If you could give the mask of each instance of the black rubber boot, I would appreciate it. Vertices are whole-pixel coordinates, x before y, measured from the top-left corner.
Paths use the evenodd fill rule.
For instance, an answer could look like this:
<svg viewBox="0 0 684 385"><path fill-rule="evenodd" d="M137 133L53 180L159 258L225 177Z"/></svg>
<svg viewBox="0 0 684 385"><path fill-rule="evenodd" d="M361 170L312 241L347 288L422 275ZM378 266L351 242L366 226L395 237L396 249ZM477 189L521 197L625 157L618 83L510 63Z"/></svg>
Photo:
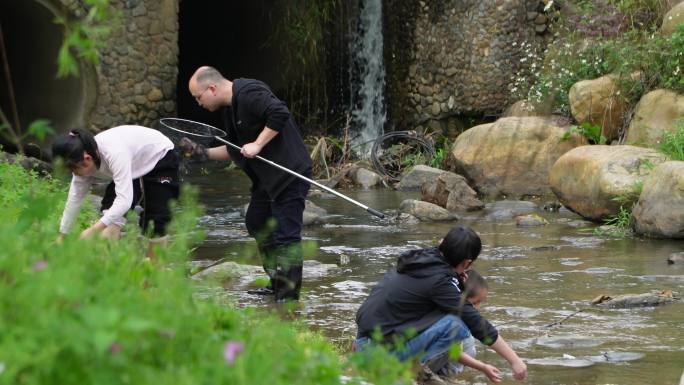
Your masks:
<svg viewBox="0 0 684 385"><path fill-rule="evenodd" d="M259 256L262 262L262 266L269 278L269 282L267 286L247 290L247 294L260 295L274 295L274 282L277 266L277 256L272 247L264 245L258 245Z"/></svg>
<svg viewBox="0 0 684 385"><path fill-rule="evenodd" d="M291 300L295 301L299 300L299 298L302 282L303 266L300 262L299 264L292 264L286 267L280 267L278 268L274 282L275 300L278 302L283 302Z"/></svg>

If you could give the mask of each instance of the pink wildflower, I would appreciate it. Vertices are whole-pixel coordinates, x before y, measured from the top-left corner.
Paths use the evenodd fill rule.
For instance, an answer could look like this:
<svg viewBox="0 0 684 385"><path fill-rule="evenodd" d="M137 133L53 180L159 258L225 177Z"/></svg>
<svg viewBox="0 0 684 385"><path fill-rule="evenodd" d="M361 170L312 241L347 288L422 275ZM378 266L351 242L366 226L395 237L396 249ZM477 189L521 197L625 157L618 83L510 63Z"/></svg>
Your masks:
<svg viewBox="0 0 684 385"><path fill-rule="evenodd" d="M43 260L41 260L35 262L32 267L33 271L40 271L48 267L48 262Z"/></svg>
<svg viewBox="0 0 684 385"><path fill-rule="evenodd" d="M238 355L244 351L244 344L240 342L233 341L229 341L224 344L223 355L225 360L227 364L232 365Z"/></svg>

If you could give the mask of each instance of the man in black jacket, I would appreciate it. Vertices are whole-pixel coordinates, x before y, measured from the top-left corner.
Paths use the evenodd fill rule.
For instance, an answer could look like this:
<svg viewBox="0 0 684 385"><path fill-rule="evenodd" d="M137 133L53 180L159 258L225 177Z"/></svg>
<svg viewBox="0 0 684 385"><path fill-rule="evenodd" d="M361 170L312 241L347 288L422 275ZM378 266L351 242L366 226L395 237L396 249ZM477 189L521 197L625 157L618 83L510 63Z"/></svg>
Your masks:
<svg viewBox="0 0 684 385"><path fill-rule="evenodd" d="M477 258L481 250L481 239L472 229L465 227L454 227L444 238L438 247L409 251L399 257L396 268L392 268L374 288L357 312L356 321L358 329L356 344L357 350L361 350L380 332L381 342L392 343L411 337L405 344L396 347L395 352L402 361L420 355L420 362L434 371L439 371L447 361L446 357L451 345L472 335L493 349L511 364L515 379L523 379L526 375L527 367L494 328L463 295L463 280L466 271Z"/></svg>
<svg viewBox="0 0 684 385"><path fill-rule="evenodd" d="M226 145L208 149L196 148L191 150L211 160L231 160L247 174L252 181L251 198L245 221L248 231L256 240L264 269L270 278L270 285L259 290L249 291L255 294L274 294L277 301L298 299L302 280L302 256L301 234L306 196L310 187L309 183L256 159L257 154L297 173L311 177L312 163L295 122L285 103L278 99L266 84L258 80L246 79L227 80L213 67L204 66L197 69L189 81L189 90L200 106L210 111L223 110L224 123L229 141L242 147L241 152Z"/></svg>

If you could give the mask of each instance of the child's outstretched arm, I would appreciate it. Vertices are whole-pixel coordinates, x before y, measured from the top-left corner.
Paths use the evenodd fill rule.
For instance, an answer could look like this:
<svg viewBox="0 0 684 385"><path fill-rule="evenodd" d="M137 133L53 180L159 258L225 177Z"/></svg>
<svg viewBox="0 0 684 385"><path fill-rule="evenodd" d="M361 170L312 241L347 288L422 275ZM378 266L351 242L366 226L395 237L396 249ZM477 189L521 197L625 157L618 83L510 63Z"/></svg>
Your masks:
<svg viewBox="0 0 684 385"><path fill-rule="evenodd" d="M485 363L470 356L466 352L461 352L458 361L461 365L467 366L482 372L487 376L489 380L495 383L500 383L502 379L501 373L498 368L497 368L492 365Z"/></svg>

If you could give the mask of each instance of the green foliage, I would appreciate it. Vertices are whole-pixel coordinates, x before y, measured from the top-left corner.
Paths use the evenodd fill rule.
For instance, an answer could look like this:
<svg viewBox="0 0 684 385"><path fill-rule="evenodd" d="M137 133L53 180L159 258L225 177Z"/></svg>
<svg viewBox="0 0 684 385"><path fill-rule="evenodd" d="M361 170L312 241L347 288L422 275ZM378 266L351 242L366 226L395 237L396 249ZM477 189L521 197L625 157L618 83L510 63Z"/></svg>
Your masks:
<svg viewBox="0 0 684 385"><path fill-rule="evenodd" d="M333 21L334 11L341 4L340 0L296 0L298 1L279 2L276 9L277 21L276 30L269 44L279 47L288 47L282 51L283 56L281 72L282 78L286 85L286 98L291 111L303 125L317 125L316 118L319 113L328 109L327 102L328 98L326 93L328 70L325 39L330 25Z"/></svg>
<svg viewBox="0 0 684 385"><path fill-rule="evenodd" d="M57 179L41 178L14 165L0 162L0 281L0 361L0 384L142 384L339 384L341 372L357 376L377 372L386 375L376 383L393 384L401 372L386 354L359 365L344 362L326 340L302 327L249 309L238 310L209 300L201 301L195 298L193 283L186 276L185 266L192 246L200 240L201 234L196 228L199 212L194 189L184 189L180 206L171 225L169 247L158 249L155 261L145 258L146 240L129 230L118 243L100 239L78 240L75 234L56 244L59 217L66 197L65 185ZM80 216L81 226L86 224Z"/></svg>
<svg viewBox="0 0 684 385"><path fill-rule="evenodd" d="M64 25L64 38L58 54L58 77L75 76L79 74L78 58L97 64L99 60L97 49L103 46L120 16L120 12L111 7L109 0L84 0L83 3L88 10L86 15L79 19L57 18L57 23Z"/></svg>
<svg viewBox="0 0 684 385"><path fill-rule="evenodd" d="M600 227L594 230L594 233L599 236L608 236L616 238L624 238L631 235L635 220L632 214L633 209L643 189L643 180L636 180L633 185L631 191L613 198L612 200L618 203L620 206L617 214L604 220L604 225L610 226L610 231Z"/></svg>
<svg viewBox="0 0 684 385"><path fill-rule="evenodd" d="M578 126L574 125L570 126L568 130L564 134L561 138L561 141L565 141L570 139L574 134L579 134L586 138L591 144L606 144L606 138L601 135L602 128L598 125L594 125L588 122L585 122Z"/></svg>
<svg viewBox="0 0 684 385"><path fill-rule="evenodd" d="M616 94L630 104L634 104L645 93L654 89L665 88L680 93L684 92L684 24L670 36L663 36L659 33L634 29L612 37L596 38L586 38L574 33L557 40L542 53L531 45L524 43L523 48L525 56L522 60L523 67L512 81L511 91L516 97L526 99L537 104L549 106L553 110L570 116L568 93L572 85L581 80L592 79L609 74L613 74L619 90Z"/></svg>
<svg viewBox="0 0 684 385"><path fill-rule="evenodd" d="M684 120L679 120L676 124L674 132L664 132L661 138L659 146L659 150L673 160L684 161Z"/></svg>

